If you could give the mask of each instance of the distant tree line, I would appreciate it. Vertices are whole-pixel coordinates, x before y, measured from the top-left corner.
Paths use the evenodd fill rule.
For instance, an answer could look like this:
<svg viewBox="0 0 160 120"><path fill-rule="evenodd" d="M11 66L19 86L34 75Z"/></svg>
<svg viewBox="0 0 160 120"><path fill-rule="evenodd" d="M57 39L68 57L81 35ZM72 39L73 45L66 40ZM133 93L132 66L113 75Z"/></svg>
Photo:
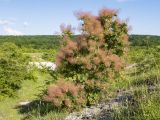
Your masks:
<svg viewBox="0 0 160 120"><path fill-rule="evenodd" d="M31 48L38 49L54 49L52 48L57 49L60 45L59 46L60 41L59 43L60 39L60 36L56 35L58 36L54 35L55 36L51 35L38 35L34 36L0 36L0 44L4 43L5 42L10 42L14 43L19 47Z"/></svg>
<svg viewBox="0 0 160 120"><path fill-rule="evenodd" d="M37 35L33 36L0 36L0 44L4 43L5 42L12 42L16 44L18 46L23 48L23 47L27 48L42 49L58 49L60 46L61 37L58 35ZM129 40L132 46L143 46L150 45L148 46L153 45L160 45L160 36L144 35L130 35L129 38ZM77 37L78 35L77 36L73 36L73 38Z"/></svg>
<svg viewBox="0 0 160 120"><path fill-rule="evenodd" d="M152 46L156 45L160 45L160 36L146 35L130 35L129 38L129 40L132 46L151 46L152 44Z"/></svg>

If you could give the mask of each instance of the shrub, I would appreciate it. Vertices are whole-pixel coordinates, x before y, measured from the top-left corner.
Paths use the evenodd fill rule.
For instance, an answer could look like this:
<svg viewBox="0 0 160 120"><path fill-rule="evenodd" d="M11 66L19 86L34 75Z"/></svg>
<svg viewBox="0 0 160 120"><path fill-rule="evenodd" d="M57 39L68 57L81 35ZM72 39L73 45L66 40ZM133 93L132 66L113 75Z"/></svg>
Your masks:
<svg viewBox="0 0 160 120"><path fill-rule="evenodd" d="M44 100L50 102L52 102L54 106L59 108L63 108L67 107L68 108L77 109L76 105L84 103L83 95L81 89L81 87L76 85L72 82L71 81L59 80L56 84L49 87L47 93L47 95L43 97Z"/></svg>
<svg viewBox="0 0 160 120"><path fill-rule="evenodd" d="M85 105L95 104L105 93L105 89L107 86L107 80L113 79L117 76L119 71L123 68L123 62L121 58L127 51L128 41L128 31L127 24L124 22L119 20L117 15L117 11L105 8L99 11L99 15L95 16L90 13L86 12L79 12L76 14L78 18L82 23L81 28L82 34L73 40L71 38L72 34L72 30L71 26L61 26L62 30L63 43L61 48L56 59L57 69L56 71L59 75L67 80L72 81L77 85L83 86L83 93L85 97L86 101Z"/></svg>
<svg viewBox="0 0 160 120"><path fill-rule="evenodd" d="M21 87L21 84L24 79L33 78L33 77L29 71L28 73L27 67L29 58L28 57L23 55L20 50L15 44L11 43L5 43L0 46L1 49L0 50L1 51L0 56L0 99L6 97L4 96L8 96L10 97L15 95L15 91Z"/></svg>

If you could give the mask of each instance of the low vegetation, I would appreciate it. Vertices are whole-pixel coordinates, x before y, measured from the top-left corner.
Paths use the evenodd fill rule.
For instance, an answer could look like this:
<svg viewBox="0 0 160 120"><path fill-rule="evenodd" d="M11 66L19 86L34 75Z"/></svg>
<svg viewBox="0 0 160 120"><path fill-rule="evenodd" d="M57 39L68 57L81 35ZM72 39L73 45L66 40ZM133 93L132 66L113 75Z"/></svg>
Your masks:
<svg viewBox="0 0 160 120"><path fill-rule="evenodd" d="M160 51L159 45L152 47L147 46L143 47L136 46L132 47L131 46L130 56L129 54L130 62L132 63L136 63L136 66L128 71L125 72L126 76L125 77L126 80L127 78L128 84L126 88L125 86L126 92L127 90L130 97L131 95L130 99L126 99L123 104L118 111L115 111L111 113L111 114L115 120L116 119L121 120L121 119L126 120L134 119L135 120L143 120L148 119L157 120L160 118L159 113L160 109L159 108L160 104L159 100L160 84L160 57L159 51Z"/></svg>
<svg viewBox="0 0 160 120"><path fill-rule="evenodd" d="M160 66L159 45L148 48L147 46L142 47L138 46L130 46L129 49L127 63L127 65L138 64L132 68L122 71L121 72L119 77L113 81L109 81L106 90L106 95L105 99L108 101L113 98L118 94L118 91L125 91L128 93L125 95L133 96L131 97L135 99L131 102L127 102L125 99L124 105L117 111L106 111L106 116L111 115L114 119L119 120L130 120L131 118L136 120L139 119L141 120L146 119L151 119L155 120L159 119L159 108L160 104L159 100L160 72ZM41 101L39 94L42 94L45 89L47 88L46 84L53 82L52 76L48 76L44 71L43 75L42 73L34 74L39 78L35 82L31 80L23 81L21 90L18 90L17 98L7 98L0 102L0 115L3 120L8 120L12 119L15 120L19 120L23 118L31 120L60 120L64 118L68 113L65 111L60 111L54 108L52 104L47 104ZM23 106L15 108L19 103L19 102L26 101L32 101L32 104L28 106ZM144 69L149 65L151 69ZM155 63L154 60L150 61L150 58L155 59ZM135 106L136 103L139 107ZM147 60L149 62L144 62ZM143 70L142 68L145 66Z"/></svg>

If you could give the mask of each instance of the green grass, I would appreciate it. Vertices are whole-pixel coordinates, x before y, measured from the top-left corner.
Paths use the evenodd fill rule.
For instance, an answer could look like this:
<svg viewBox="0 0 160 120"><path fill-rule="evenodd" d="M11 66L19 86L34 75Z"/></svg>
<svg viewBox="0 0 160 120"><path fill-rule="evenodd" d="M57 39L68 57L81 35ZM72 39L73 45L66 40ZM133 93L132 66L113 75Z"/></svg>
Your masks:
<svg viewBox="0 0 160 120"><path fill-rule="evenodd" d="M18 102L30 101L30 102L34 101L39 100L39 99L38 95L45 89L44 87L46 83L46 81L52 79L50 75L45 73L39 72L41 73L37 72L36 71L35 75L39 77L38 78L36 81L31 81L27 80L23 82L22 88L18 91L17 96L18 97L12 98L7 98L4 100L0 102L0 120L19 120L25 117L30 115L29 110L25 115L25 111L24 114L21 114L19 108L16 108L16 106L20 103ZM48 113L48 119L49 117L53 118L54 117L55 119L59 117L58 116L57 113L53 111L53 115L49 115L52 113ZM40 116L35 118L36 117L31 115L33 119L41 119ZM39 109L35 110L38 111L38 110ZM62 117L62 114L61 115Z"/></svg>
<svg viewBox="0 0 160 120"><path fill-rule="evenodd" d="M136 63L138 67L135 67L129 70L123 71L118 79L109 84L108 91L108 99L113 98L116 96L116 92L119 88L119 90L129 91L129 93L132 97L132 102L128 101L125 101L121 107L117 110L116 110L109 114L116 120L159 120L160 118L160 67L160 53L159 55L160 50L158 46L153 46L155 47L132 47L129 53L128 58L128 62L131 64Z"/></svg>

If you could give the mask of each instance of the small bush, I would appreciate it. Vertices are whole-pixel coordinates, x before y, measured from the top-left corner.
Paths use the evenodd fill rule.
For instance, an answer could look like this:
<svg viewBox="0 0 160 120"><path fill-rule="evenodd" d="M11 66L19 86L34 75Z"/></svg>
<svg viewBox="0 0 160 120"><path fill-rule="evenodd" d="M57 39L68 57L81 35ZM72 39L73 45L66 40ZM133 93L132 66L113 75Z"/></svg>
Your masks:
<svg viewBox="0 0 160 120"><path fill-rule="evenodd" d="M85 105L89 105L94 104L105 94L105 89L107 86L107 81L111 79L113 80L118 74L123 67L123 62L121 58L127 51L128 41L128 29L126 23L119 20L117 15L117 11L105 8L99 11L99 15L95 16L90 13L86 12L79 12L76 14L79 20L81 20L81 27L82 34L73 40L71 38L73 30L71 26L61 26L62 31L63 43L61 48L56 59L57 68L56 72L58 73L60 77L65 78L65 80L72 81L77 85L83 86L83 93L85 97Z"/></svg>
<svg viewBox="0 0 160 120"><path fill-rule="evenodd" d="M0 57L0 99L6 97L4 96L8 96L10 97L15 95L15 91L21 87L21 84L23 80L31 78L32 79L34 78L30 72L27 69L28 62L29 58L21 53L20 49L14 44L12 43L4 43L4 44L0 46L0 52L1 50Z"/></svg>

